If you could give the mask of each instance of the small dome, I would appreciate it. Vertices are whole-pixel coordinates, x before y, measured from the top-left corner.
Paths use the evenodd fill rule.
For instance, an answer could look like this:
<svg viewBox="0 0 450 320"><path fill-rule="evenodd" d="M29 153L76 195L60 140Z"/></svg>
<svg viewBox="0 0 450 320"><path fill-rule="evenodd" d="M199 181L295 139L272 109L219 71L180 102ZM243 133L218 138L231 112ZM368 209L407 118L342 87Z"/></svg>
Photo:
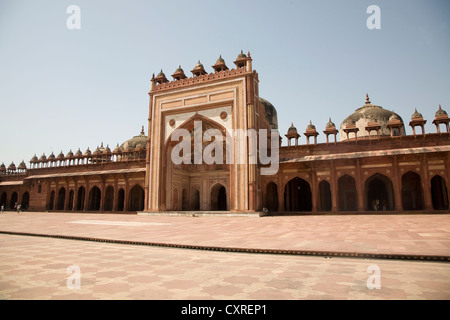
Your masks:
<svg viewBox="0 0 450 320"><path fill-rule="evenodd" d="M8 171L15 171L16 169L16 167L13 161L8 167Z"/></svg>
<svg viewBox="0 0 450 320"><path fill-rule="evenodd" d="M202 63L199 60L198 62L194 68L191 72L194 76L198 76L207 74Z"/></svg>
<svg viewBox="0 0 450 320"><path fill-rule="evenodd" d="M177 68L175 72L172 76L175 80L179 80L187 78L185 74L183 69L181 68L181 64L178 69Z"/></svg>
<svg viewBox="0 0 450 320"><path fill-rule="evenodd" d="M71 149L66 156L66 158L72 158L74 155Z"/></svg>
<svg viewBox="0 0 450 320"><path fill-rule="evenodd" d="M223 70L228 70L228 68L225 63L224 59L220 56L217 60L214 66L211 67L215 70L215 72L225 71Z"/></svg>
<svg viewBox="0 0 450 320"><path fill-rule="evenodd" d="M194 68L194 70L197 69L204 69L204 67L202 63L201 64L200 59Z"/></svg>
<svg viewBox="0 0 450 320"><path fill-rule="evenodd" d="M42 155L39 159L39 161L46 161L47 159L47 157L45 155L45 153L43 154Z"/></svg>
<svg viewBox="0 0 450 320"><path fill-rule="evenodd" d="M216 64L225 63L224 59L221 57L221 54L220 57L217 59Z"/></svg>
<svg viewBox="0 0 450 320"><path fill-rule="evenodd" d="M441 105L439 105L439 110L436 112L435 117L437 118L448 117L448 115L446 111L442 109Z"/></svg>
<svg viewBox="0 0 450 320"><path fill-rule="evenodd" d="M82 157L83 155L80 149L81 148L79 148L76 153L75 156L78 157Z"/></svg>
<svg viewBox="0 0 450 320"><path fill-rule="evenodd" d="M295 132L293 131L297 132L297 130L295 126L293 124L293 122L288 130L288 132Z"/></svg>
<svg viewBox="0 0 450 320"><path fill-rule="evenodd" d="M310 123L307 127L306 130L316 130L316 127L313 125L311 120L310 119Z"/></svg>
<svg viewBox="0 0 450 320"><path fill-rule="evenodd" d="M392 110L392 114L389 119L389 122L395 122L393 121L398 122L398 121L402 122L402 120L398 114L397 114L393 111Z"/></svg>
<svg viewBox="0 0 450 320"><path fill-rule="evenodd" d="M160 77L165 77L165 75L163 71L162 72L162 68L160 72L157 76L157 78Z"/></svg>
<svg viewBox="0 0 450 320"><path fill-rule="evenodd" d="M26 165L24 161L23 161L19 164L18 169L21 170L26 170L27 169Z"/></svg>
<svg viewBox="0 0 450 320"><path fill-rule="evenodd" d="M0 171L5 172L6 172L6 167L4 163L3 162L0 166Z"/></svg>
<svg viewBox="0 0 450 320"><path fill-rule="evenodd" d="M334 125L336 124L331 121L331 117L330 116L329 121L326 125L326 128L329 129L337 127Z"/></svg>
<svg viewBox="0 0 450 320"><path fill-rule="evenodd" d="M237 59L244 59L248 57L243 53L243 50L240 51L242 52L238 55Z"/></svg>
<svg viewBox="0 0 450 320"><path fill-rule="evenodd" d="M168 81L163 71L161 70L159 74L156 76L155 81L160 84L163 83L168 82Z"/></svg>
<svg viewBox="0 0 450 320"><path fill-rule="evenodd" d="M415 112L413 114L411 118L412 120L417 119L423 119L423 118L422 114L417 111L417 109L415 109Z"/></svg>
<svg viewBox="0 0 450 320"><path fill-rule="evenodd" d="M65 157L62 151L61 151L57 158L59 160L61 160L65 158Z"/></svg>
<svg viewBox="0 0 450 320"><path fill-rule="evenodd" d="M52 152L50 156L49 155L48 160L55 160L56 158L56 157L53 152Z"/></svg>
<svg viewBox="0 0 450 320"><path fill-rule="evenodd" d="M37 154L35 154L30 161L31 162L33 163L38 162L38 157L35 155Z"/></svg>

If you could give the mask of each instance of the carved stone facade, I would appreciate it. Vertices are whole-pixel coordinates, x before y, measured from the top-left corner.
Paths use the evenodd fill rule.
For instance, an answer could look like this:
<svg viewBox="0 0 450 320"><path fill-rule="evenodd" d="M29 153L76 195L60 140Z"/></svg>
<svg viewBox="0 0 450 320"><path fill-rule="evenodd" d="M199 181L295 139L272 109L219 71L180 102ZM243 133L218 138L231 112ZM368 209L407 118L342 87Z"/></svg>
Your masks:
<svg viewBox="0 0 450 320"><path fill-rule="evenodd" d="M301 143L302 137L293 123L286 135L288 146L282 146L279 138L279 167L276 174L262 175L263 163L252 161L252 144L261 142L260 129L278 132L277 111L271 103L259 97L258 74L252 67L252 57L241 52L235 62L236 68L230 70L221 56L212 67L214 72L208 73L199 61L192 71L192 77L187 77L180 65L170 82L162 71L152 78L149 96L148 136L144 131L112 150L102 144L96 150L47 156L33 157L28 168L25 162L0 167L0 203L8 210L21 203L23 209L42 211L123 212L219 211L251 213L256 212L282 213L333 214L417 211L432 212L445 212L449 210L450 152L449 116L439 105L434 122L437 133L424 133L425 121L416 109L409 123L414 135L406 135L405 125L400 115L371 103L367 94L365 104L344 120L339 128L330 119L323 131L327 143L317 143L318 131L311 120L304 131L305 144ZM256 136L248 135L245 139L237 140L234 132L259 132ZM208 152L215 161L211 162L203 156ZM219 143L220 148L211 149L212 142ZM215 132L214 136L207 140L208 132ZM173 156L183 156L176 162Z"/></svg>

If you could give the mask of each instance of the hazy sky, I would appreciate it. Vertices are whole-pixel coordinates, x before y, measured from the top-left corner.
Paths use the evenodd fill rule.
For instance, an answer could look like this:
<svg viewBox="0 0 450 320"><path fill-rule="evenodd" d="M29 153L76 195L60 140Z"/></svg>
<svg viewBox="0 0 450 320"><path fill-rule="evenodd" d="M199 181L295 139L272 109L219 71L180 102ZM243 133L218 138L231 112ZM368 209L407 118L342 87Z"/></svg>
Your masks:
<svg viewBox="0 0 450 320"><path fill-rule="evenodd" d="M277 107L280 132L284 136L292 121L302 134L310 120L322 132L330 116L337 126L365 102L365 94L369 93L372 103L397 112L403 117L410 135L408 123L416 107L428 121L426 131L435 132L432 121L440 103L450 114L450 1L378 0L263 1L259 0L218 1L210 0L160 1L128 0L124 1L78 0L0 0L0 162L8 166L13 160L17 166L24 159L27 165L34 154L46 154L90 149L94 150L102 142L112 148L139 133L142 125L147 126L150 81L152 74L163 70L168 78L180 64L188 76L199 59L209 73L220 54L230 68L240 51L251 52L254 69L259 73L260 95ZM81 11L81 30L68 30L66 21L70 15L65 12L69 5L78 5ZM365 12L370 5L378 5L381 10L381 30L369 30L365 23L371 15ZM326 140L321 134L318 142ZM300 142L305 143L303 133Z"/></svg>

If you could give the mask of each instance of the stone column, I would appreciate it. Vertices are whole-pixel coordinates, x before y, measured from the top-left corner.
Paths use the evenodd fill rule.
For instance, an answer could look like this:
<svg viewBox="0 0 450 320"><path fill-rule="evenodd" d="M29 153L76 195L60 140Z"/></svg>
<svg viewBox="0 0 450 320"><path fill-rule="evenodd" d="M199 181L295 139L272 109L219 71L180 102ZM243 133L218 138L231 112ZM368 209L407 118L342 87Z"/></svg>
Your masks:
<svg viewBox="0 0 450 320"><path fill-rule="evenodd" d="M331 211L334 213L338 212L338 182L336 176L336 170L334 161L331 160L329 163L330 169L330 180L331 195L332 199L331 200L332 206Z"/></svg>
<svg viewBox="0 0 450 320"><path fill-rule="evenodd" d="M318 196L317 187L317 181L316 168L313 166L311 169L311 183L312 207L312 212L317 212L317 194Z"/></svg>
<svg viewBox="0 0 450 320"><path fill-rule="evenodd" d="M423 154L421 161L422 171L423 171L422 176L422 183L424 199L424 209L427 210L433 210L432 196L431 191L431 183L429 175L428 164L426 154Z"/></svg>
<svg viewBox="0 0 450 320"><path fill-rule="evenodd" d="M393 185L394 189L395 209L397 211L401 211L403 210L402 197L402 192L401 175L399 171L398 157L394 155L393 158L392 163L393 167Z"/></svg>
<svg viewBox="0 0 450 320"><path fill-rule="evenodd" d="M361 173L361 169L360 160L356 158L356 181L357 193L358 207L358 211L362 212L363 210L364 212L364 194L365 190L364 189L364 185L362 181L363 177Z"/></svg>

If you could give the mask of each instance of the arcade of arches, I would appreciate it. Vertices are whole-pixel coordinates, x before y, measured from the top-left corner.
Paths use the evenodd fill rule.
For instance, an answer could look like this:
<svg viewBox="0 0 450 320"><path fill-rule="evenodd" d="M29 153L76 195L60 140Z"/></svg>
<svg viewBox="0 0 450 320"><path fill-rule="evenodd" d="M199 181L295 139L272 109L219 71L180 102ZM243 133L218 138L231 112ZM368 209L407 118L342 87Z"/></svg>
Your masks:
<svg viewBox="0 0 450 320"><path fill-rule="evenodd" d="M264 206L270 212L348 212L393 211L428 210L449 210L449 201L446 181L441 175L436 175L429 179L428 186L423 180L420 174L413 171L409 171L401 175L401 183L396 191L392 181L389 177L380 173L374 173L359 185L354 177L349 174L342 174L334 184L322 179L312 186L311 180L297 176L279 184L273 181L268 182L265 187L264 197ZM428 201L423 197L429 196ZM428 189L428 193L422 191Z"/></svg>
<svg viewBox="0 0 450 320"><path fill-rule="evenodd" d="M86 192L86 186L81 186L67 190L65 186L60 186L58 190L51 190L49 198L47 202L46 209L50 211L78 211L91 212L100 211L104 212L113 211L117 212L124 211L142 211L144 208L144 190L141 185L136 184L126 192L122 186L115 190L113 186L109 185L102 189L96 185L92 186Z"/></svg>

